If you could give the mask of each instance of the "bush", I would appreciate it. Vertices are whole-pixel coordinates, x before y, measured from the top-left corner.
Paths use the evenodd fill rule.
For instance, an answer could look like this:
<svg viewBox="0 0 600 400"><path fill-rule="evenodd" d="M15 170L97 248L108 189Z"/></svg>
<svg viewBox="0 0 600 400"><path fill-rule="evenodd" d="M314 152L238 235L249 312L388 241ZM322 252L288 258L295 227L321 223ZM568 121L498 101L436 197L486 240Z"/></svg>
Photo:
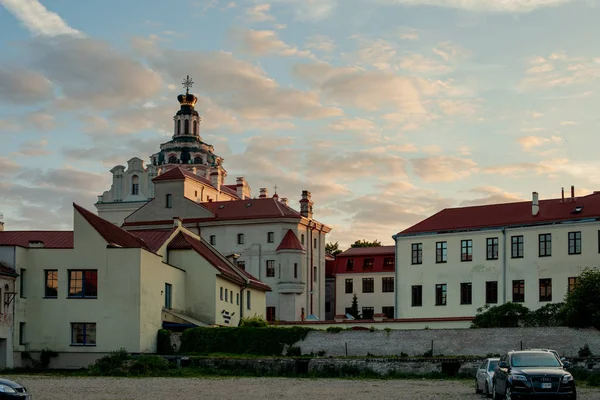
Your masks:
<svg viewBox="0 0 600 400"><path fill-rule="evenodd" d="M287 348L286 355L289 356L301 356L301 348L297 346L290 346Z"/></svg>
<svg viewBox="0 0 600 400"><path fill-rule="evenodd" d="M153 355L143 355L145 356L140 356L134 359L133 360L128 369L128 375L145 376L158 376L165 375L168 370L170 369L170 365L168 361L162 357Z"/></svg>
<svg viewBox="0 0 600 400"><path fill-rule="evenodd" d="M331 326L326 329L326 332L331 333L338 333L344 330L344 328L343 327L335 326Z"/></svg>
<svg viewBox="0 0 600 400"><path fill-rule="evenodd" d="M200 327L186 330L182 334L180 352L185 353L197 353L201 354L220 353L266 355L281 355L285 345L291 346L304 338L312 328L298 327L287 328L277 327L266 327L262 328L248 327L230 327L210 328Z"/></svg>
<svg viewBox="0 0 600 400"><path fill-rule="evenodd" d="M268 326L268 322L261 318L262 317L255 316L254 317L250 317L244 318L240 321L240 327L266 327Z"/></svg>
<svg viewBox="0 0 600 400"><path fill-rule="evenodd" d="M157 353L166 355L174 353L174 349L171 344L171 334L168 330L160 329L157 335Z"/></svg>
<svg viewBox="0 0 600 400"><path fill-rule="evenodd" d="M578 354L579 357L586 358L592 356L592 353L588 344L586 344L581 348L579 349Z"/></svg>
<svg viewBox="0 0 600 400"><path fill-rule="evenodd" d="M472 328L512 327L519 327L527 324L529 319L530 310L526 307L520 304L508 302L498 306L490 306L487 304L483 307L477 308L477 313L472 322Z"/></svg>
<svg viewBox="0 0 600 400"><path fill-rule="evenodd" d="M50 363L52 358L56 358L60 355L55 351L48 349L43 349L40 354L40 363L43 369L48 367Z"/></svg>
<svg viewBox="0 0 600 400"><path fill-rule="evenodd" d="M574 368L570 371L574 377L578 381L585 381L588 385L597 387L600 386L600 371L593 371L582 368Z"/></svg>
<svg viewBox="0 0 600 400"><path fill-rule="evenodd" d="M93 375L101 375L99 376L108 375L125 376L126 372L123 367L125 362L131 359L130 355L123 349L116 351L112 352L108 355L100 358L93 364L89 368L89 372Z"/></svg>
<svg viewBox="0 0 600 400"><path fill-rule="evenodd" d="M95 363L91 365L88 371L89 375L104 376L163 376L168 375L169 370L176 367L170 364L167 360L162 357L154 355L141 355L134 358L123 349L121 349L99 359Z"/></svg>

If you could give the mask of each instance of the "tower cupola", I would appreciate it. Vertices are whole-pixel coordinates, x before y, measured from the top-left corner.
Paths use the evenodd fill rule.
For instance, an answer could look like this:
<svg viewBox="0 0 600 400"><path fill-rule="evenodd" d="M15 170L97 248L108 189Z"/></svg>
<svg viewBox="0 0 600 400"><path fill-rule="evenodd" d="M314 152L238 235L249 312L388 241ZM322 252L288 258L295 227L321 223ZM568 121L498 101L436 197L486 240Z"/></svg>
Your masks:
<svg viewBox="0 0 600 400"><path fill-rule="evenodd" d="M180 110L174 115L174 133L173 138L181 136L194 136L199 137L199 133L201 118L198 112L194 108L198 100L197 97L189 92L194 83L190 76L188 74L182 83L182 85L186 90L185 94L180 94L177 98L180 104Z"/></svg>

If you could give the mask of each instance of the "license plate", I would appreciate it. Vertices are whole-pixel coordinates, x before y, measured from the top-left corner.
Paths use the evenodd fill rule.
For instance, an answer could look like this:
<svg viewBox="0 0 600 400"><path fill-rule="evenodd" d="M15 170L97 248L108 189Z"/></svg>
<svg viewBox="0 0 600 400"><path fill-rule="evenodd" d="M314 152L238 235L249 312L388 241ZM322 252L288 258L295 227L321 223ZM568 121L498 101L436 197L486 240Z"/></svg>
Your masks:
<svg viewBox="0 0 600 400"><path fill-rule="evenodd" d="M550 383L542 383L541 388L544 389L550 389L552 388L552 384Z"/></svg>

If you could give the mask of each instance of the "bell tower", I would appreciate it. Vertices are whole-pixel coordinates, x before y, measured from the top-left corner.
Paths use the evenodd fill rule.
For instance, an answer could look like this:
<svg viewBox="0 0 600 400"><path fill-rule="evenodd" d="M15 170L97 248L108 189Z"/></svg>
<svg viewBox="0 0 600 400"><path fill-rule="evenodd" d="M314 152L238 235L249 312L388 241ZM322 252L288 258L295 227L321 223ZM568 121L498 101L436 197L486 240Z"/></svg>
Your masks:
<svg viewBox="0 0 600 400"><path fill-rule="evenodd" d="M174 130L173 139L184 136L192 136L201 140L199 134L201 118L198 113L194 108L198 100L198 98L194 95L189 93L190 88L195 84L188 74L182 85L186 90L186 94L180 94L177 98L180 104L180 110L174 115Z"/></svg>

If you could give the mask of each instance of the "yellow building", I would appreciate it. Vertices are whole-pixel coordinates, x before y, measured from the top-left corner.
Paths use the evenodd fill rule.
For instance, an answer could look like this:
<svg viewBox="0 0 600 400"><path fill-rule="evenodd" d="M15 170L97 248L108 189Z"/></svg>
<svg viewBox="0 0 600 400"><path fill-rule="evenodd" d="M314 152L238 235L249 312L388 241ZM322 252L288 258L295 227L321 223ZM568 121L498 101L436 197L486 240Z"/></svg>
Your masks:
<svg viewBox="0 0 600 400"><path fill-rule="evenodd" d="M21 353L28 352L35 359L41 350L48 349L58 352L59 356L52 360L51 368L72 368L86 366L103 355L122 348L133 353L155 353L157 331L166 324L169 328L214 325L237 326L241 317L257 315L264 318L266 310L266 292L272 289L236 266L197 235L182 226L179 218L174 218L172 230L143 230L128 232L74 204L74 232L0 231L0 259L17 278L18 292L15 303L14 330L14 366L25 365Z"/></svg>

